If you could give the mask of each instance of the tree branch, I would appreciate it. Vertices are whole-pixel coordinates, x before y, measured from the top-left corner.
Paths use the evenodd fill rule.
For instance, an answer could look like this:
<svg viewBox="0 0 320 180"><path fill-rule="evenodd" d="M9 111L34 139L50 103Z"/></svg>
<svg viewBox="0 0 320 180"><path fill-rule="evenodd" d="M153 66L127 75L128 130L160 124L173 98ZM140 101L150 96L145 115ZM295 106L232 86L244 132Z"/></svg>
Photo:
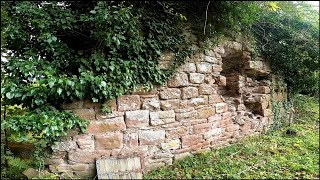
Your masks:
<svg viewBox="0 0 320 180"><path fill-rule="evenodd" d="M206 17L204 27L204 36L205 34L206 27L207 19L208 8L211 1L209 1L206 8Z"/></svg>

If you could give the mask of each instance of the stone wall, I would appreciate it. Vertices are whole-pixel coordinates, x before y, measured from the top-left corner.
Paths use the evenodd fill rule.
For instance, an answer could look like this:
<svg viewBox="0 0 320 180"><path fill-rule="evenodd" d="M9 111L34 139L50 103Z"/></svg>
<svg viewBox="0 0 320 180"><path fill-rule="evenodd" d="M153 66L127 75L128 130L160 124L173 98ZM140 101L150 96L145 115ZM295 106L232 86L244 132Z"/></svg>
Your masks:
<svg viewBox="0 0 320 180"><path fill-rule="evenodd" d="M194 153L201 152L214 148L232 143L243 137L258 134L270 125L273 121L270 101L271 83L270 70L267 64L260 60L252 60L250 51L239 42L227 41L219 46L199 52L191 56L183 66L179 68L173 76L165 85L155 88L149 92L140 89L130 94L122 96L113 101L109 104L113 112L109 114L101 113L101 104L88 101L81 101L63 105L64 109L72 111L81 117L90 121L86 134L80 134L75 131L69 133L69 137L59 144L52 147L53 151L52 157L46 161L50 171L61 173L62 176L67 178L73 175L94 177L96 173L96 160L100 158L124 158L139 157L141 165L141 172L165 165L172 164L174 160L182 158ZM160 68L168 68L172 62L172 54L166 53L159 60Z"/></svg>

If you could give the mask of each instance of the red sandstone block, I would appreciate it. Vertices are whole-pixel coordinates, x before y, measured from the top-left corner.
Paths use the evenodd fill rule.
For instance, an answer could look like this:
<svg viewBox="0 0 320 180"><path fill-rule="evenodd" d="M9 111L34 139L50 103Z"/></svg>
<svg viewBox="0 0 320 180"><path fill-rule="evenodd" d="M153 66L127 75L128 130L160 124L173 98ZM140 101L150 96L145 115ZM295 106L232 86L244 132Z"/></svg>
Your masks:
<svg viewBox="0 0 320 180"><path fill-rule="evenodd" d="M124 144L126 147L133 148L138 147L138 133L136 132L126 132L128 133L124 133Z"/></svg>
<svg viewBox="0 0 320 180"><path fill-rule="evenodd" d="M214 115L215 113L215 108L213 107L206 107L196 110L198 111L198 115L197 118L202 119L207 119L209 117Z"/></svg>
<svg viewBox="0 0 320 180"><path fill-rule="evenodd" d="M123 146L123 134L121 133L106 133L108 134L96 135L95 134L96 149L99 150L106 150L118 148L122 148Z"/></svg>
<svg viewBox="0 0 320 180"><path fill-rule="evenodd" d="M226 127L226 131L229 132L238 131L240 127L238 124L231 124Z"/></svg>
<svg viewBox="0 0 320 180"><path fill-rule="evenodd" d="M199 143L195 145L181 149L175 150L174 153L177 154L188 152L194 151L199 149L201 148L205 148L209 146L210 145L210 141L199 141Z"/></svg>
<svg viewBox="0 0 320 180"><path fill-rule="evenodd" d="M94 109L92 108L88 109L75 109L73 110L74 114L75 114L81 118L87 120L93 120L97 119L95 117L96 113Z"/></svg>
<svg viewBox="0 0 320 180"><path fill-rule="evenodd" d="M165 137L165 130L140 130L139 133L139 141L140 145L155 145L159 144L164 141Z"/></svg>
<svg viewBox="0 0 320 180"><path fill-rule="evenodd" d="M97 134L98 133L105 133L115 131L125 130L126 128L126 126L124 122L124 118L122 117L114 117L116 118L106 119L102 121L92 121L87 128L87 133Z"/></svg>
<svg viewBox="0 0 320 180"><path fill-rule="evenodd" d="M183 136L181 140L182 142L182 148L188 147L202 142L203 140L202 135L186 135L188 136Z"/></svg>
<svg viewBox="0 0 320 180"><path fill-rule="evenodd" d="M141 104L140 97L139 95L123 95L125 96L118 97L117 102L118 107L118 111L129 111L136 110L140 109Z"/></svg>
<svg viewBox="0 0 320 180"><path fill-rule="evenodd" d="M194 125L193 128L193 134L201 134L205 133L209 131L211 127L211 123L205 123L203 124Z"/></svg>
<svg viewBox="0 0 320 180"><path fill-rule="evenodd" d="M188 134L188 128L186 127L176 127L178 128L174 128L172 129L166 130L166 137L170 139L173 138L184 136Z"/></svg>

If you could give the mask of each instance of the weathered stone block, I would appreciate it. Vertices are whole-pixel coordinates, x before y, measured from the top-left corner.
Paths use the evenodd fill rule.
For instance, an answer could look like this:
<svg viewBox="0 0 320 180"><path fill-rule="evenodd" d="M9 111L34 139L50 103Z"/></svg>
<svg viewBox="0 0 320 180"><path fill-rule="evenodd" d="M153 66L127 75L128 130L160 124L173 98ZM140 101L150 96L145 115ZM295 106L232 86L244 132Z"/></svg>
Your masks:
<svg viewBox="0 0 320 180"><path fill-rule="evenodd" d="M85 151L92 152L95 150L94 141L94 136L90 134L89 135L87 134L82 134L80 135L79 135L75 137L74 138L74 139L79 147L81 149Z"/></svg>
<svg viewBox="0 0 320 180"><path fill-rule="evenodd" d="M222 128L214 128L216 129L212 129L205 133L204 136L205 139L208 139L215 136L219 136L223 131L222 132Z"/></svg>
<svg viewBox="0 0 320 180"><path fill-rule="evenodd" d="M260 87L256 88L254 92L264 94L269 94L271 91L269 87L267 86L258 86Z"/></svg>
<svg viewBox="0 0 320 180"><path fill-rule="evenodd" d="M171 123L175 121L175 114L173 110L169 110L167 111L162 111L154 112L150 112L150 119L151 125L155 126L158 125L166 124Z"/></svg>
<svg viewBox="0 0 320 180"><path fill-rule="evenodd" d="M237 124L231 124L227 126L226 129L227 132L231 132L239 130L240 126Z"/></svg>
<svg viewBox="0 0 320 180"><path fill-rule="evenodd" d="M212 94L214 95L209 95L209 104L214 104L218 103L223 102L221 96L217 94Z"/></svg>
<svg viewBox="0 0 320 180"><path fill-rule="evenodd" d="M188 134L188 128L186 127L176 127L178 128L174 128L166 130L166 137L170 139L173 138L177 138Z"/></svg>
<svg viewBox="0 0 320 180"><path fill-rule="evenodd" d="M208 103L208 100L206 98L202 97L200 98L193 98L189 100L188 101L188 106L193 106L191 107L202 105L204 105Z"/></svg>
<svg viewBox="0 0 320 180"><path fill-rule="evenodd" d="M181 120L182 125L188 127L198 124L205 123L207 122L207 119L184 119L186 120Z"/></svg>
<svg viewBox="0 0 320 180"><path fill-rule="evenodd" d="M142 109L148 110L151 111L156 111L160 110L160 102L158 98L145 98L142 103Z"/></svg>
<svg viewBox="0 0 320 180"><path fill-rule="evenodd" d="M226 86L226 77L224 76L218 76L217 81L218 85L221 86Z"/></svg>
<svg viewBox="0 0 320 180"><path fill-rule="evenodd" d="M99 122L100 121L113 118L118 117L122 117L124 116L124 112L117 111L113 111L110 113L104 113L100 112L96 113L96 118Z"/></svg>
<svg viewBox="0 0 320 180"><path fill-rule="evenodd" d="M176 112L176 120L179 121L185 119L193 119L197 117L197 111L193 109L186 109L185 111L181 112Z"/></svg>
<svg viewBox="0 0 320 180"><path fill-rule="evenodd" d="M184 87L186 88L182 88L182 99L184 99L193 98L198 96L198 88L194 87Z"/></svg>
<svg viewBox="0 0 320 180"><path fill-rule="evenodd" d="M69 164L60 164L58 165L49 165L49 169L52 173L56 173L67 172L71 173L72 170Z"/></svg>
<svg viewBox="0 0 320 180"><path fill-rule="evenodd" d="M118 131L126 129L126 126L124 121L124 117L114 117L116 118L106 119L102 121L94 121L90 122L89 126L87 128L87 133L104 133L114 131Z"/></svg>
<svg viewBox="0 0 320 180"><path fill-rule="evenodd" d="M205 133L209 131L211 127L211 123L205 123L203 124L198 124L193 126L193 134L201 134Z"/></svg>
<svg viewBox="0 0 320 180"><path fill-rule="evenodd" d="M203 82L205 77L205 75L204 74L196 73L190 73L190 82L193 83L199 84Z"/></svg>
<svg viewBox="0 0 320 180"><path fill-rule="evenodd" d="M168 100L160 101L160 104L161 110L169 110L178 109L179 107L180 100L178 99L171 99L173 100Z"/></svg>
<svg viewBox="0 0 320 180"><path fill-rule="evenodd" d="M211 86L207 84L200 84L199 89L199 94L202 95L210 95L217 92L216 91L212 86Z"/></svg>
<svg viewBox="0 0 320 180"><path fill-rule="evenodd" d="M222 120L222 116L219 114L215 114L215 115L208 117L208 122L214 122Z"/></svg>
<svg viewBox="0 0 320 180"><path fill-rule="evenodd" d="M247 61L249 62L245 63L245 68L248 69L254 69L258 70L263 69L263 62L261 61Z"/></svg>
<svg viewBox="0 0 320 180"><path fill-rule="evenodd" d="M162 69L169 69L173 64L173 62L171 61L159 61L159 68Z"/></svg>
<svg viewBox="0 0 320 180"><path fill-rule="evenodd" d="M225 50L223 46L218 46L214 48L214 52L215 52L219 54L224 54L225 52Z"/></svg>
<svg viewBox="0 0 320 180"><path fill-rule="evenodd" d="M198 115L197 118L202 119L206 119L211 116L215 114L215 108L213 107L206 107L196 110L198 111Z"/></svg>
<svg viewBox="0 0 320 180"><path fill-rule="evenodd" d="M211 74L210 74L206 76L204 80L205 83L209 85L214 85L215 81L215 80Z"/></svg>
<svg viewBox="0 0 320 180"><path fill-rule="evenodd" d="M69 151L68 154L68 160L73 162L74 163L88 163L92 164L95 163L96 158L101 154L96 154L91 152L81 151ZM62 172L61 170L60 172Z"/></svg>
<svg viewBox="0 0 320 180"><path fill-rule="evenodd" d="M227 111L228 109L227 108L227 104L225 103L218 103L215 105L216 109L216 113L222 113Z"/></svg>
<svg viewBox="0 0 320 180"><path fill-rule="evenodd" d="M216 65L215 63L212 67L212 71L215 73L220 73L223 69L221 65Z"/></svg>
<svg viewBox="0 0 320 180"><path fill-rule="evenodd" d="M188 147L194 145L195 145L202 142L203 141L202 136L203 135L185 135L187 136L183 136L181 139L182 144L182 148Z"/></svg>
<svg viewBox="0 0 320 180"><path fill-rule="evenodd" d="M105 133L107 134L95 135L96 149L99 150L108 150L112 149L121 148L123 147L123 134L121 133Z"/></svg>
<svg viewBox="0 0 320 180"><path fill-rule="evenodd" d="M129 111L125 112L125 122L127 126L128 127L145 127L149 125L149 111L147 110L139 110L135 111Z"/></svg>
<svg viewBox="0 0 320 180"><path fill-rule="evenodd" d="M229 82L238 81L243 81L246 79L244 77L238 74L234 74L236 75L228 76L226 77L228 82L231 81Z"/></svg>
<svg viewBox="0 0 320 180"><path fill-rule="evenodd" d="M163 150L171 150L178 149L180 148L180 144L181 144L179 139L173 139L175 140L171 140L167 142L163 143L161 143L161 146Z"/></svg>
<svg viewBox="0 0 320 180"><path fill-rule="evenodd" d="M210 56L205 56L204 61L211 63L218 64L219 62L219 61L216 57Z"/></svg>
<svg viewBox="0 0 320 180"><path fill-rule="evenodd" d="M262 114L262 116L267 117L272 115L273 114L271 109L263 109Z"/></svg>
<svg viewBox="0 0 320 180"><path fill-rule="evenodd" d="M180 89L176 88L167 88L163 90L160 93L161 100L162 99L166 99L164 100L171 99L180 99L181 95L181 93Z"/></svg>
<svg viewBox="0 0 320 180"><path fill-rule="evenodd" d="M177 72L167 83L168 87L181 87L188 86L189 82L188 84L188 77L186 73L181 72Z"/></svg>
<svg viewBox="0 0 320 180"><path fill-rule="evenodd" d="M118 111L129 111L136 110L140 109L141 102L140 101L140 96L138 95L126 95L118 97L117 101L118 105Z"/></svg>
<svg viewBox="0 0 320 180"><path fill-rule="evenodd" d="M197 63L197 72L202 73L211 73L212 71L212 64L208 63Z"/></svg>
<svg viewBox="0 0 320 180"><path fill-rule="evenodd" d="M90 99L86 99L85 101L84 99L83 107L86 108L92 108L97 107L95 108L99 108L103 105L99 102L94 102Z"/></svg>
<svg viewBox="0 0 320 180"><path fill-rule="evenodd" d="M186 63L184 64L176 70L179 72L196 72L196 68L195 63Z"/></svg>
<svg viewBox="0 0 320 180"><path fill-rule="evenodd" d="M54 158L50 159L45 159L45 163L44 161L45 165L57 165L65 163L64 159L60 158L56 159L57 158Z"/></svg>
<svg viewBox="0 0 320 180"><path fill-rule="evenodd" d="M271 70L270 70L269 66L262 61L248 61L244 63L246 71L246 74L250 76L265 76L269 74Z"/></svg>
<svg viewBox="0 0 320 180"><path fill-rule="evenodd" d="M95 117L96 113L94 109L92 108L88 109L76 109L72 110L74 113L75 114L79 117L86 120L95 120Z"/></svg>
<svg viewBox="0 0 320 180"><path fill-rule="evenodd" d="M77 149L77 145L75 141L67 140L69 141L65 141L57 142L53 145L52 144L51 148L54 152L61 151L69 151Z"/></svg>
<svg viewBox="0 0 320 180"><path fill-rule="evenodd" d="M165 130L154 130L156 131L150 130L140 130L139 133L139 139L140 145L155 145L159 144L164 141L165 137Z"/></svg>
<svg viewBox="0 0 320 180"><path fill-rule="evenodd" d="M67 110L78 109L82 109L83 107L84 102L82 101L77 101L67 104L62 104L62 109Z"/></svg>
<svg viewBox="0 0 320 180"><path fill-rule="evenodd" d="M138 133L136 132L125 132L124 135L124 142L123 142L126 147L133 148L138 147Z"/></svg>

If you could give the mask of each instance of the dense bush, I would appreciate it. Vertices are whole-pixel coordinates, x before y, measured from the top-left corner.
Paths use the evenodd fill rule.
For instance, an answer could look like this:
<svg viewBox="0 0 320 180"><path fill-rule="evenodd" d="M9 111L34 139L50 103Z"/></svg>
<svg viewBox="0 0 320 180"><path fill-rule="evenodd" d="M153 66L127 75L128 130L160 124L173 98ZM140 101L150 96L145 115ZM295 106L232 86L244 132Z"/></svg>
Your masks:
<svg viewBox="0 0 320 180"><path fill-rule="evenodd" d="M290 93L304 93L313 94L318 93L319 87L319 16L319 12L310 5L303 2L277 2L264 7L274 8L271 10L262 9L259 19L252 25L252 32L254 33L260 52L271 64L273 72L283 77Z"/></svg>

